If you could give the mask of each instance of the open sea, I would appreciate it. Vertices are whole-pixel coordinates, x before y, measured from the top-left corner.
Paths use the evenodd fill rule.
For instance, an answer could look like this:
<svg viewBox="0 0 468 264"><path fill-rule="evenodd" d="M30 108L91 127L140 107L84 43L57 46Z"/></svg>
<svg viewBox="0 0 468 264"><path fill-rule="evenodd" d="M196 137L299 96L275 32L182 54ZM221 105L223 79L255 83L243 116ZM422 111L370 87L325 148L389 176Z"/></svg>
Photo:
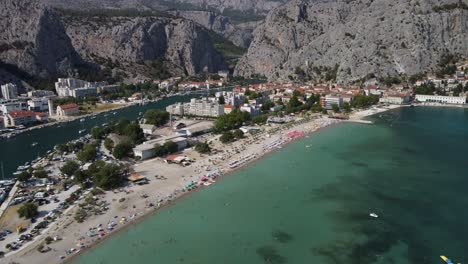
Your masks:
<svg viewBox="0 0 468 264"><path fill-rule="evenodd" d="M183 263L198 264L281 263L365 264L369 263L384 264L433 264L442 263L439 255L446 255L456 263L466 263L468 259L468 161L468 109L416 107L399 109L372 117L377 125L342 124L322 130L308 137L294 142L246 168L224 178L209 188L190 194L169 207L162 209L142 222L118 234L77 258L73 264ZM378 218L369 217L370 212L378 214Z"/></svg>

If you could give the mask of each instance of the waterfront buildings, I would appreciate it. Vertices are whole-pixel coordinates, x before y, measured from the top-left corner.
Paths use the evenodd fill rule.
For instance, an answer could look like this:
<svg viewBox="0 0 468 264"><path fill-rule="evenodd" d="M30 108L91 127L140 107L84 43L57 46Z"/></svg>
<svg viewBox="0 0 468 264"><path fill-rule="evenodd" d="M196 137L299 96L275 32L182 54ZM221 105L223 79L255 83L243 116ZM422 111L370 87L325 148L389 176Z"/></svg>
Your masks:
<svg viewBox="0 0 468 264"><path fill-rule="evenodd" d="M51 97L55 96L55 93L53 91L45 90L35 90L33 91L29 91L27 94L28 97Z"/></svg>
<svg viewBox="0 0 468 264"><path fill-rule="evenodd" d="M111 92L115 92L119 87L115 85L110 85L106 82L89 82L77 79L71 78L59 78L55 84L55 88L59 97L67 97L71 96L72 97L79 98L89 96L94 96L105 91Z"/></svg>
<svg viewBox="0 0 468 264"><path fill-rule="evenodd" d="M174 115L189 115L209 117L217 117L224 114L224 105L219 104L216 98L207 98L197 99L193 98L189 103L183 103L185 104L177 103L166 107L166 111Z"/></svg>
<svg viewBox="0 0 468 264"><path fill-rule="evenodd" d="M324 99L322 100L321 101L322 107L326 109L332 109L332 105L335 104L340 108L342 108L343 104L343 99L341 96L333 95L326 95Z"/></svg>
<svg viewBox="0 0 468 264"><path fill-rule="evenodd" d="M141 124L139 125L145 135L152 135L156 129L157 128L153 125L149 124Z"/></svg>
<svg viewBox="0 0 468 264"><path fill-rule="evenodd" d="M18 97L18 90L16 85L12 83L8 83L4 85L1 85L1 92L4 99L9 100L14 99Z"/></svg>
<svg viewBox="0 0 468 264"><path fill-rule="evenodd" d="M28 107L29 110L38 112L47 111L49 110L48 101L49 99L45 97L41 98L33 98L27 101Z"/></svg>
<svg viewBox="0 0 468 264"><path fill-rule="evenodd" d="M34 112L32 111L12 111L5 115L4 120L5 127L14 127L22 125L28 125L32 123L36 122L36 116Z"/></svg>
<svg viewBox="0 0 468 264"><path fill-rule="evenodd" d="M27 110L28 108L28 106L26 102L19 101L15 99L13 100L0 100L0 110L3 114L4 115L10 112L15 111Z"/></svg>
<svg viewBox="0 0 468 264"><path fill-rule="evenodd" d="M415 98L416 100L417 101L422 102L437 103L450 104L454 104L461 105L466 104L467 97L465 96L460 96L458 97L454 96L450 96L430 95L421 95L417 94Z"/></svg>
<svg viewBox="0 0 468 264"><path fill-rule="evenodd" d="M400 105L409 103L410 99L410 97L409 93L389 93L387 94L386 94L382 97L379 100L380 103L383 103Z"/></svg>
<svg viewBox="0 0 468 264"><path fill-rule="evenodd" d="M79 109L77 104L71 103L72 104L61 105L57 107L57 109L56 114L59 119L64 118L66 118L71 116L76 115L79 113Z"/></svg>
<svg viewBox="0 0 468 264"><path fill-rule="evenodd" d="M240 111L244 112L248 112L249 113L251 117L257 116L261 114L261 109L255 106L252 106L248 104L244 104L244 105L240 107Z"/></svg>

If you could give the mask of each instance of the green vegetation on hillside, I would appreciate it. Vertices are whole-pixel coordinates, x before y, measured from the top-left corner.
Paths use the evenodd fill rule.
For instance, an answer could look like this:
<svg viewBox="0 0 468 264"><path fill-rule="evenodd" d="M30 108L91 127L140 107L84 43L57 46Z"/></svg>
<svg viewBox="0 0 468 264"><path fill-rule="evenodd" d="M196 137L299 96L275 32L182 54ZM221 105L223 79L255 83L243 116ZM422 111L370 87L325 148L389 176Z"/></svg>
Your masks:
<svg viewBox="0 0 468 264"><path fill-rule="evenodd" d="M247 49L234 45L233 43L214 32L209 30L209 34L212 41L216 50L222 53L228 64L233 65L235 65L238 59L244 55L247 51Z"/></svg>

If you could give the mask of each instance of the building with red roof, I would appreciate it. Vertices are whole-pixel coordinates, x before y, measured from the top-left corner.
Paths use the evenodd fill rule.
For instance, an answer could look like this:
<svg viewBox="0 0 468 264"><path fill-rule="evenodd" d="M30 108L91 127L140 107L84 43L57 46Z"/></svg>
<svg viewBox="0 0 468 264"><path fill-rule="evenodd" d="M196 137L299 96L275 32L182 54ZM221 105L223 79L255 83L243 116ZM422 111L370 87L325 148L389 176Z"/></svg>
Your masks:
<svg viewBox="0 0 468 264"><path fill-rule="evenodd" d="M19 111L14 111L10 112L5 116L5 120L4 121L5 127L14 127L22 125L27 125L36 122L36 116L34 112L32 111L25 111L21 110Z"/></svg>
<svg viewBox="0 0 468 264"><path fill-rule="evenodd" d="M61 105L57 107L57 116L60 118L64 118L79 114L79 109L77 104L73 103L71 103L69 104Z"/></svg>

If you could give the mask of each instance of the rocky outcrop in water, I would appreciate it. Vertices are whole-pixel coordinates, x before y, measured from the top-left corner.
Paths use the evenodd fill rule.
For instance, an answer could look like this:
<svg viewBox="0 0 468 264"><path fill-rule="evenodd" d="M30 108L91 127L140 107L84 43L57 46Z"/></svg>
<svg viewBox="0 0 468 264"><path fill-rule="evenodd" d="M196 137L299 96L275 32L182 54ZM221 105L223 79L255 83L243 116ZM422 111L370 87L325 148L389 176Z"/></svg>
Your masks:
<svg viewBox="0 0 468 264"><path fill-rule="evenodd" d="M264 23L255 30L254 39L246 55L241 59L236 68L236 74L246 76L257 74L264 75L270 79L290 79L297 72L315 76L325 65L329 69L334 69L338 80L349 81L363 78L370 75L383 76L403 74L411 75L432 69L444 54L456 54L461 57L468 56L468 0L428 0L424 1L410 0L313 0L307 1L293 0L269 13Z"/></svg>

